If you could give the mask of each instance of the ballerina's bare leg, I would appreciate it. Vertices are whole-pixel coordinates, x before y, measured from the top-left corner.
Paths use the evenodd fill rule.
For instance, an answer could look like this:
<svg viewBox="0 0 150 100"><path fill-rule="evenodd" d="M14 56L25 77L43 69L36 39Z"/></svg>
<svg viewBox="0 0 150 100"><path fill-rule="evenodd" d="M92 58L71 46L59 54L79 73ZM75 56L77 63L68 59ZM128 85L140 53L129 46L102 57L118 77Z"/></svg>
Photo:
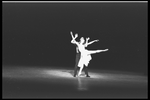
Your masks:
<svg viewBox="0 0 150 100"><path fill-rule="evenodd" d="M89 64L85 64L81 67L80 68L78 74L78 76L80 76L82 71L85 65L86 68L88 65ZM88 73L87 76L89 76Z"/></svg>
<svg viewBox="0 0 150 100"><path fill-rule="evenodd" d="M80 66L79 64L80 68L78 74L78 76L80 76L82 71L85 65L85 67L89 67L88 66L90 60L89 61L83 64L83 62ZM87 76L90 76L87 74L86 72Z"/></svg>
<svg viewBox="0 0 150 100"><path fill-rule="evenodd" d="M80 67L78 74L78 76L80 76L83 69L84 64L82 67Z"/></svg>
<svg viewBox="0 0 150 100"><path fill-rule="evenodd" d="M106 49L104 50L88 50L88 52L89 54L93 54L103 52L108 50Z"/></svg>
<svg viewBox="0 0 150 100"><path fill-rule="evenodd" d="M107 49L103 50L88 50L88 54L93 54L103 52L109 50ZM84 67L84 63L80 68L79 73L78 71L78 76L80 76L82 71ZM89 64L85 65L87 68L88 65Z"/></svg>
<svg viewBox="0 0 150 100"><path fill-rule="evenodd" d="M90 54L94 54L100 52L100 50L88 50L87 55ZM89 66L84 64L82 66L81 65L78 73L78 76L80 76L82 71L84 67L84 65L87 66Z"/></svg>

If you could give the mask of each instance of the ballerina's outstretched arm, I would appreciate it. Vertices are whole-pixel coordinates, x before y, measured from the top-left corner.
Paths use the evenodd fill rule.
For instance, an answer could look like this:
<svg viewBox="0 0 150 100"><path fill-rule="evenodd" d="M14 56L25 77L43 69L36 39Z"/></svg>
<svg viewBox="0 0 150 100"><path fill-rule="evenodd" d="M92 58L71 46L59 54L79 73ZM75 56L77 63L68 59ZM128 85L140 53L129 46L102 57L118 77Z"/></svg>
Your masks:
<svg viewBox="0 0 150 100"><path fill-rule="evenodd" d="M88 43L88 40L91 38L87 37L89 38L86 38L86 42L85 45L86 47L91 44L95 42L98 42L100 40L94 40Z"/></svg>
<svg viewBox="0 0 150 100"><path fill-rule="evenodd" d="M98 42L100 40L94 40L88 43L88 45L89 45L95 42Z"/></svg>

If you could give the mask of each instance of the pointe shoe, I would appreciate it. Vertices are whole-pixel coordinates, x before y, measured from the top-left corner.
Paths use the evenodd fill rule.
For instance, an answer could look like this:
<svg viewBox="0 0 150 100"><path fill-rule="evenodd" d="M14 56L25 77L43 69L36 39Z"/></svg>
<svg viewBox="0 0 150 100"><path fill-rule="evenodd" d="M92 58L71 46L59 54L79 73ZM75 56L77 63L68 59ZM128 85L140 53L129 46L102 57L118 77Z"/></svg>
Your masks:
<svg viewBox="0 0 150 100"><path fill-rule="evenodd" d="M80 77L81 74L78 74L77 77Z"/></svg>
<svg viewBox="0 0 150 100"><path fill-rule="evenodd" d="M102 52L102 50L97 50L97 54L98 53Z"/></svg>
<svg viewBox="0 0 150 100"><path fill-rule="evenodd" d="M103 50L106 51L108 51L108 49Z"/></svg>

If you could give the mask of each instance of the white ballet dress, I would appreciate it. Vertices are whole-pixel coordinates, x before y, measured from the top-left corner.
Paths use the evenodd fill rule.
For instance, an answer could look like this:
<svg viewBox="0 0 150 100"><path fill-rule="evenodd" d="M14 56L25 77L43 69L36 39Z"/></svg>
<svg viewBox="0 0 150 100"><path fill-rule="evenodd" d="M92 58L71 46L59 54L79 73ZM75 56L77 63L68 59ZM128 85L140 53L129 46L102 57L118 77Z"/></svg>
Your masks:
<svg viewBox="0 0 150 100"><path fill-rule="evenodd" d="M87 67L89 63L92 58L89 52L87 51L89 50L83 50L82 52L81 50L81 55L78 65L78 67L83 67L85 65Z"/></svg>

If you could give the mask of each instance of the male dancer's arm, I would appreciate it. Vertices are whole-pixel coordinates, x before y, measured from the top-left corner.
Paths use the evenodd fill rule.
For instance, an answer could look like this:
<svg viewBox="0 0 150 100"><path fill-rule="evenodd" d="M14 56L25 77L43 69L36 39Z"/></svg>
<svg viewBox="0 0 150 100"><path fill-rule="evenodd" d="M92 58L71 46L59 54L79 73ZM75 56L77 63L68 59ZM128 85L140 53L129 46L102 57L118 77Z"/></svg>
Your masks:
<svg viewBox="0 0 150 100"><path fill-rule="evenodd" d="M74 37L72 32L70 33L72 37L71 43L76 44L78 47L79 43L75 40L78 36L78 34L75 34L75 37Z"/></svg>
<svg viewBox="0 0 150 100"><path fill-rule="evenodd" d="M76 48L76 52L79 53L79 50L77 46Z"/></svg>

